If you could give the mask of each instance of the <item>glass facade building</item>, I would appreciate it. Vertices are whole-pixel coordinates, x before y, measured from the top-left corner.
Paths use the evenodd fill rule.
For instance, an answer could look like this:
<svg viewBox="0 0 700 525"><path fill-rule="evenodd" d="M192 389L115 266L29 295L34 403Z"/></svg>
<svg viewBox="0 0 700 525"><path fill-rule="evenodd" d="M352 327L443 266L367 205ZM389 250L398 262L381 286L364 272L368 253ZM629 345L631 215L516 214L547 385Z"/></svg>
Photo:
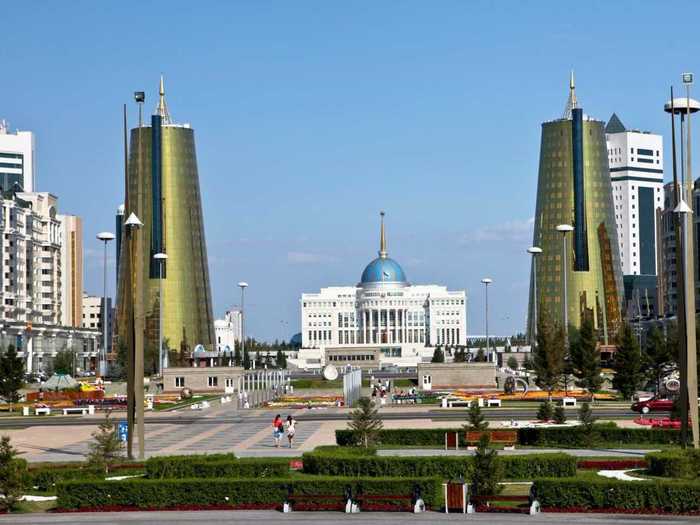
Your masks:
<svg viewBox="0 0 700 525"><path fill-rule="evenodd" d="M145 348L157 348L159 333L159 293L161 269L159 261L152 257L157 253L165 253L168 257L163 266L163 335L170 349L186 354L191 353L198 344L214 351L214 324L200 190L193 129L186 125L170 124L162 93L158 113L151 118L151 125L131 129L128 169L127 193L123 218L127 218L134 212L143 224L138 237L139 241L130 251L127 228L123 228L120 240L118 326L120 337L126 340L131 310L139 292L143 301L145 320ZM130 284L136 282L135 276L137 271L142 273L144 289L140 291L132 287L132 296L128 292ZM139 259L138 268L132 261Z"/></svg>
<svg viewBox="0 0 700 525"><path fill-rule="evenodd" d="M623 291L619 252L605 133L602 121L591 119L577 105L572 81L569 103L563 118L542 124L542 131L533 245L542 248L542 254L537 256L537 275L531 270L528 321L528 331L532 335L536 321L533 314L534 301L537 301L538 315L546 315L560 325L563 321L564 281L567 283L567 314L569 326L579 327L586 316L592 319L602 341L612 337L621 323ZM567 267L563 268L563 234L555 229L562 224L573 225L574 231L565 234Z"/></svg>

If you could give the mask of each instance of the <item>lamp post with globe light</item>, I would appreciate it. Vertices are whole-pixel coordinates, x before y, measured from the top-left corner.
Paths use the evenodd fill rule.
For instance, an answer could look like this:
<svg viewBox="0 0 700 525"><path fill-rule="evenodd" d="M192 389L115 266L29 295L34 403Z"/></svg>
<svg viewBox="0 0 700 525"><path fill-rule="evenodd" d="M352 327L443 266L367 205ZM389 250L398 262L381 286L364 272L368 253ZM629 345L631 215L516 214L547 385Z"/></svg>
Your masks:
<svg viewBox="0 0 700 525"><path fill-rule="evenodd" d="M242 281L238 283L241 291L241 357L243 358L245 350L245 323L244 304L244 300L245 290L248 286L248 283Z"/></svg>
<svg viewBox="0 0 700 525"><path fill-rule="evenodd" d="M561 224L556 227L556 230L562 234L562 284L563 316L562 321L565 340L565 346L567 350L569 346L568 329L568 282L567 241L567 234L573 231L574 227L568 224Z"/></svg>
<svg viewBox="0 0 700 525"><path fill-rule="evenodd" d="M163 289L164 269L165 263L168 257L166 253L156 253L153 257L159 264L159 350L158 373L162 378L164 365L163 330Z"/></svg>

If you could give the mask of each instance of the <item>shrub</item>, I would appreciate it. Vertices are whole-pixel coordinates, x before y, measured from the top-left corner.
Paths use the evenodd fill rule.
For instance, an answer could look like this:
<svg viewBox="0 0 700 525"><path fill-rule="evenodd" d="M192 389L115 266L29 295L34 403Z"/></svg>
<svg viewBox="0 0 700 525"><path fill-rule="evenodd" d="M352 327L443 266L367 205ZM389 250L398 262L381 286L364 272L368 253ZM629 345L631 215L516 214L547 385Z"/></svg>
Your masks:
<svg viewBox="0 0 700 525"><path fill-rule="evenodd" d="M109 473L111 467L115 464L123 457L124 451L124 446L118 434L118 430L115 424L110 418L110 410L105 415L105 419L99 426L98 431L92 433L93 441L89 445L89 453L87 456L89 466L102 470L105 474Z"/></svg>
<svg viewBox="0 0 700 525"><path fill-rule="evenodd" d="M551 402L548 400L540 404L537 413L537 419L541 421L548 421L552 418L553 414L553 407Z"/></svg>
<svg viewBox="0 0 700 525"><path fill-rule="evenodd" d="M367 397L361 397L357 403L357 407L350 414L351 420L349 427L353 434L354 444L363 446L366 448L372 446L376 443L379 432L383 429L383 424L377 408L373 406L372 401Z"/></svg>
<svg viewBox="0 0 700 525"><path fill-rule="evenodd" d="M551 508L574 511L597 509L605 510L646 511L661 511L677 513L700 511L700 483L692 482L646 482L624 481L601 479L597 480L569 478L567 479L538 479L534 481L533 488L534 494L544 509Z"/></svg>
<svg viewBox="0 0 700 525"><path fill-rule="evenodd" d="M323 503L323 496L342 496L348 486L354 495L362 494L376 496L411 495L417 486L428 508L440 508L442 504L442 486L437 478L331 478L317 477L312 479L210 479L154 480L139 479L120 481L71 481L60 483L57 488L57 505L59 509L72 510L76 509L131 508L154 509L181 508L279 508L289 495L319 495L319 501ZM382 500L378 498L371 501L382 502L385 510L405 510L408 502L392 499Z"/></svg>
<svg viewBox="0 0 700 525"><path fill-rule="evenodd" d="M192 456L188 457L156 457L146 460L146 477L150 479L212 478L277 478L289 475L289 458L225 458L217 459L204 456Z"/></svg>
<svg viewBox="0 0 700 525"><path fill-rule="evenodd" d="M679 431L670 429L628 428L619 428L613 423L599 423L591 426L592 431L600 442L614 446L626 444L677 444L679 439ZM581 426L576 427L518 428L518 444L532 446L583 447L589 442L587 430ZM383 445L439 447L444 447L444 436L446 432L454 432L458 429L450 428L434 429L384 429L378 433L378 443ZM347 430L336 430L336 441L338 445L346 446L354 444L351 432ZM459 432L459 446L466 446L464 432Z"/></svg>
<svg viewBox="0 0 700 525"><path fill-rule="evenodd" d="M0 500L0 510L13 510L27 483L27 461L17 457L17 451L10 443L10 438L4 435L0 441L0 493L4 495Z"/></svg>
<svg viewBox="0 0 700 525"><path fill-rule="evenodd" d="M39 468L34 468L29 470L29 485L41 491L48 492L53 492L57 483L63 481L78 479L97 479L104 478L104 471L103 469L84 466L86 467L58 468L47 467Z"/></svg>
<svg viewBox="0 0 700 525"><path fill-rule="evenodd" d="M386 476L436 476L443 480L470 479L474 466L474 458L469 456L391 456L359 455L354 452L345 455L344 451L354 449L340 449L333 453L328 451L307 453L303 455L304 473L318 475L353 476L379 477ZM574 476L576 472L576 459L566 454L532 454L519 456L498 456L497 461L502 467L504 478L515 480L530 480L536 477L563 477Z"/></svg>
<svg viewBox="0 0 700 525"><path fill-rule="evenodd" d="M680 450L650 453L646 455L649 465L649 470L652 475L675 478L695 479L700 477L700 450L690 449Z"/></svg>

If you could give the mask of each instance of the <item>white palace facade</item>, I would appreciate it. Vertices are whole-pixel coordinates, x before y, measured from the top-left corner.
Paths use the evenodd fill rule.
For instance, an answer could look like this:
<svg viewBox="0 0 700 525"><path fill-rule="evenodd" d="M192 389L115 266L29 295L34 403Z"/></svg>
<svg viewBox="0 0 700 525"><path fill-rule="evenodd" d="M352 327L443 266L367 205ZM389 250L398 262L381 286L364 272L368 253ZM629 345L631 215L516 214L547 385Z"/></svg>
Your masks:
<svg viewBox="0 0 700 525"><path fill-rule="evenodd" d="M370 262L363 271L360 282L355 286L338 286L322 288L319 293L303 293L301 299L301 322L302 346L296 359L290 359L288 364L306 369L317 369L329 364L337 366L351 365L374 370L391 366L402 368L416 367L419 362L430 361L436 346L451 347L466 345L466 291L450 291L443 285L413 285L408 282L401 266L388 256L382 212L379 256Z"/></svg>

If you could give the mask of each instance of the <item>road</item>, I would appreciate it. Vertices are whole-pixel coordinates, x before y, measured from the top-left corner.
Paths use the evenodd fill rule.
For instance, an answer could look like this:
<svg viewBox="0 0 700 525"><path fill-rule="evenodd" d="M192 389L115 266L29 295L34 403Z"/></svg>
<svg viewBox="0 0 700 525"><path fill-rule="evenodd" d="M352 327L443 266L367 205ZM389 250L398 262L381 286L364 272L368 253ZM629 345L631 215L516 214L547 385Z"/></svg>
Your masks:
<svg viewBox="0 0 700 525"><path fill-rule="evenodd" d="M164 414L149 414L144 418L147 424L164 424L187 425L194 423L203 424L242 423L267 421L271 416L266 414L239 412L234 415L229 414L206 418L206 413L189 414L186 410L174 413ZM27 428L35 426L95 426L100 422L95 418L79 416L57 416L53 417L10 418L6 417L0 418L0 428ZM404 420L427 419L435 421L463 421L466 417L467 409L458 409L442 410L428 409L421 411L414 410L400 412L394 411L380 412L384 420ZM484 418L491 421L527 421L536 419L537 410L533 408L502 408L498 409L483 409ZM306 421L340 421L349 419L349 410L339 411L310 410L306 413L297 414L296 419L301 422ZM594 412L595 418L612 420L623 419L632 419L640 415L627 408L595 407ZM571 418L576 410L567 410ZM668 415L659 412L659 416ZM115 413L115 417L119 417L119 413Z"/></svg>
<svg viewBox="0 0 700 525"><path fill-rule="evenodd" d="M311 513L303 512L287 514L271 511L232 511L162 512L35 514L0 516L0 525L55 524L105 524L118 523L158 525L171 525L227 523L239 525L256 525L272 523L279 525L287 523L291 524L336 525L343 522L355 525L430 525L437 523L454 523L477 522L492 525L505 525L525 523L554 525L564 523L571 525L646 525L650 524L679 525L697 525L698 517L675 516L602 515L594 514L542 514L533 517L516 514L474 514L467 516L460 514L441 514L432 512L418 515L403 513L364 513L349 515L340 513L322 512Z"/></svg>

